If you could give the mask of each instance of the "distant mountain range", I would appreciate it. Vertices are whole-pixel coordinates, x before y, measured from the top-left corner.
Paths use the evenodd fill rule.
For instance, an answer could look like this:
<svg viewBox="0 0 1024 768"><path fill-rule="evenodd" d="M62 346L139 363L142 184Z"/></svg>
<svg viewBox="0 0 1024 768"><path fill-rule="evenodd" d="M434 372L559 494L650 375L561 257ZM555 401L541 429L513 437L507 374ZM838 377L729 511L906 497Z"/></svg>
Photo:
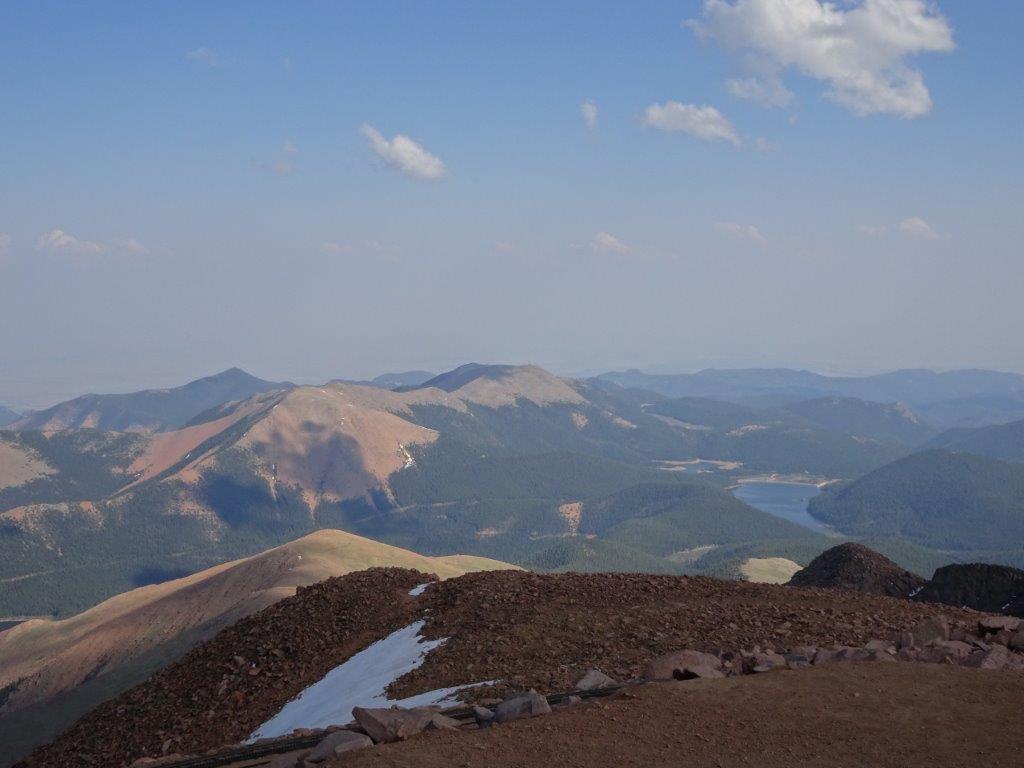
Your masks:
<svg viewBox="0 0 1024 768"><path fill-rule="evenodd" d="M1024 462L1024 420L1019 420L1014 422L972 429L954 429L943 433L930 442L930 446L955 451L971 453L992 458L1015 462Z"/></svg>
<svg viewBox="0 0 1024 768"><path fill-rule="evenodd" d="M240 557L324 527L339 528L431 556L459 551L535 567L680 571L701 570L701 554L714 551L717 559L706 561L715 572L731 573L747 558L743 546L768 545L772 554L791 555L794 540L806 551L824 546L815 534L740 503L723 487L729 480L688 474L670 462L692 460L714 442L748 457L755 472L769 467L783 455L765 435L784 434L781 445L799 445L821 471L878 466L908 449L813 428L715 429L695 442L688 431L649 410L651 394L630 392L608 383L561 379L535 366L470 365L401 391L337 382L318 387L272 389L209 409L177 429L151 433L72 429L48 431L25 429L0 433L0 579L9 579L0 601L0 613L66 615L126 589ZM617 509L613 522L596 523L603 510ZM819 446L826 440L842 447L830 453Z"/></svg>
<svg viewBox="0 0 1024 768"><path fill-rule="evenodd" d="M13 428L23 430L61 430L87 428L112 431L147 432L161 432L181 428L205 411L231 401L244 399L263 392L291 388L292 384L264 381L235 367L215 375L204 377L177 388L148 390L128 394L108 395L88 394L27 415L12 424Z"/></svg>
<svg viewBox="0 0 1024 768"><path fill-rule="evenodd" d="M334 382L353 384L360 384L373 386L386 389L397 389L403 387L414 387L422 384L435 376L432 372L415 370L411 371L392 373L384 373L370 380L335 379Z"/></svg>
<svg viewBox="0 0 1024 768"><path fill-rule="evenodd" d="M0 427L8 425L13 423L21 418L21 415L13 410L4 406L0 405Z"/></svg>
<svg viewBox="0 0 1024 768"><path fill-rule="evenodd" d="M1024 405L1024 375L984 370L963 370L939 373L927 370L904 370L864 377L831 377L811 372L788 369L751 369L723 370L709 369L691 374L652 375L636 370L601 374L600 378L627 387L645 389L671 397L704 397L760 405L783 405L799 401L832 396L849 397L883 403L901 402L913 407L938 427L980 425L1017 418Z"/></svg>
<svg viewBox="0 0 1024 768"><path fill-rule="evenodd" d="M386 375L386 386L335 381L318 387L268 382L234 370L178 388L125 395L89 395L30 416L0 435L0 614L67 615L134 586L165 580L259 551L323 528L337 528L430 556L457 551L547 570L639 570L737 575L748 559L784 558L804 564L828 545L827 538L736 501L727 488L738 478L774 474L854 481L895 473L887 494L903 482L900 463L929 439L968 439L964 431L941 436L908 406L834 394L770 406L693 396L671 397L598 379L563 379L535 366L469 364L424 380L426 372ZM959 559L949 542L884 520L888 510L874 506L855 515L826 511L840 488L818 501L818 515L851 535L873 537L871 545L908 567L930 567ZM996 514L996 530L1007 530L1009 512L980 495L979 515ZM791 381L793 372L769 372L766 383ZM996 560L1015 562L1016 552L1002 546ZM752 372L728 372L729 377L751 383ZM992 380L981 373L966 377L982 384ZM985 548L972 540L959 553ZM936 374L918 377L934 390L934 382Z"/></svg>

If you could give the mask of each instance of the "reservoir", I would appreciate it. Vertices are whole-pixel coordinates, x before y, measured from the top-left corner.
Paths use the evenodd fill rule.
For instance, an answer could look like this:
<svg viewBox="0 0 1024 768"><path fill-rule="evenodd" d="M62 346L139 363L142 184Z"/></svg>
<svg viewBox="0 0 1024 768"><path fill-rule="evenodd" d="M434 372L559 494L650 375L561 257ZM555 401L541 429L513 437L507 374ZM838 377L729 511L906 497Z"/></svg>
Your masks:
<svg viewBox="0 0 1024 768"><path fill-rule="evenodd" d="M807 511L808 501L821 492L817 485L801 483L753 482L740 484L731 491L736 498L758 509L809 529L827 535L835 533L830 527L811 516Z"/></svg>

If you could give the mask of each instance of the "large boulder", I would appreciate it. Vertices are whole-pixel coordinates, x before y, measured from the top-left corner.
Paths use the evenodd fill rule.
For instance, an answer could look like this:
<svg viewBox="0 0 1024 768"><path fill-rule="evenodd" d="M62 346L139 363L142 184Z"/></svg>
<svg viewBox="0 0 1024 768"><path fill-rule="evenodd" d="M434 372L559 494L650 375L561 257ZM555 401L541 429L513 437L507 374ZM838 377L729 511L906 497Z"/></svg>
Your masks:
<svg viewBox="0 0 1024 768"><path fill-rule="evenodd" d="M320 763L347 752L373 746L373 742L369 736L349 730L339 730L332 733L318 743L306 757L306 761L312 763Z"/></svg>
<svg viewBox="0 0 1024 768"><path fill-rule="evenodd" d="M659 680L667 680L677 678L688 667L709 667L713 669L721 669L721 662L719 658L712 654L691 650L683 650L660 656L648 662L643 673L643 678L650 681Z"/></svg>
<svg viewBox="0 0 1024 768"><path fill-rule="evenodd" d="M502 723L525 717L531 717L544 714L549 714L551 710L546 698L532 690L527 693L517 695L505 700L495 708L493 722Z"/></svg>
<svg viewBox="0 0 1024 768"><path fill-rule="evenodd" d="M422 731L431 723L435 712L428 709L409 709L396 707L386 708L369 708L355 707L352 712L354 718L359 725L375 743L388 743L403 740Z"/></svg>

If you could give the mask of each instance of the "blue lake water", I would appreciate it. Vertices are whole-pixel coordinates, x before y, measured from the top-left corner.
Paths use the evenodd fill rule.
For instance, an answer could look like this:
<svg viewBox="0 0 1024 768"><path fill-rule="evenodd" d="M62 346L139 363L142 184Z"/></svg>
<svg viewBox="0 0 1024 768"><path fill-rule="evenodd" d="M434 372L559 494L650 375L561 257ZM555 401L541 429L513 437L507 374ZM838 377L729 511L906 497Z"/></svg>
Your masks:
<svg viewBox="0 0 1024 768"><path fill-rule="evenodd" d="M816 486L811 484L795 483L742 483L733 490L734 497L758 509L819 533L834 533L828 526L811 516L807 511L808 501L822 491Z"/></svg>

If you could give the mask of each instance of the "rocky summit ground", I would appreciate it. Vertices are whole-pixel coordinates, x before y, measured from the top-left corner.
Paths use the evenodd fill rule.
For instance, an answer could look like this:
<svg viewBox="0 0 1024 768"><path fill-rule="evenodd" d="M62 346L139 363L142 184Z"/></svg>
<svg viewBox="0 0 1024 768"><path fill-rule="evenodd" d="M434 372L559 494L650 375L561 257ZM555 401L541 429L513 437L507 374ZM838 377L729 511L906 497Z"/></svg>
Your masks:
<svg viewBox="0 0 1024 768"><path fill-rule="evenodd" d="M448 686L484 680L500 680L496 688L477 690L481 698L532 688L548 692L568 690L588 668L599 668L621 681L636 678L650 658L683 648L712 651L862 644L874 638L891 638L941 612L955 629L965 632L978 627L978 613L838 590L805 589L700 578L635 574L544 575L524 572L478 573L433 584L417 597L408 591L432 577L407 569L375 569L326 580L235 624L140 685L99 707L50 745L35 752L27 764L34 766L122 766L142 757L172 753L195 754L243 740L290 699L360 649L419 618L426 618L425 636L450 639L427 657L423 666L391 686L393 698Z"/></svg>
<svg viewBox="0 0 1024 768"><path fill-rule="evenodd" d="M628 695L483 730L425 733L403 742L352 753L324 765L333 768L528 768L543 766L578 768L605 766L648 768L923 768L1019 764L1024 750L1024 731L1019 726L1019 712L1024 703L1024 679L1018 674L934 664L835 664L818 669L712 680L659 683L633 688Z"/></svg>

